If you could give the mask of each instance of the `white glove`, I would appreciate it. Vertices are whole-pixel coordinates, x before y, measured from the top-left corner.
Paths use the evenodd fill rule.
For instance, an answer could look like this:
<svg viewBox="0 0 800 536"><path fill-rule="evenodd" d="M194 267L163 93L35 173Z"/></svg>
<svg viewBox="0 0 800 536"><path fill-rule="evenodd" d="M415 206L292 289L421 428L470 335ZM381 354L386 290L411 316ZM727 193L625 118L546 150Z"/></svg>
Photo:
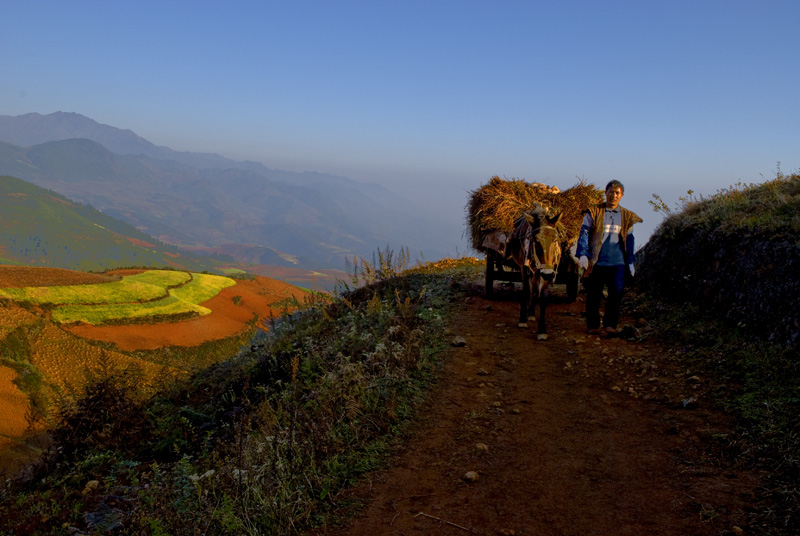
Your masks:
<svg viewBox="0 0 800 536"><path fill-rule="evenodd" d="M588 269L589 263L588 257L586 256L581 256L578 263L579 268L581 268L585 270Z"/></svg>
<svg viewBox="0 0 800 536"><path fill-rule="evenodd" d="M635 274L635 269L634 264L629 264L628 266L630 273L631 276L633 277Z"/></svg>

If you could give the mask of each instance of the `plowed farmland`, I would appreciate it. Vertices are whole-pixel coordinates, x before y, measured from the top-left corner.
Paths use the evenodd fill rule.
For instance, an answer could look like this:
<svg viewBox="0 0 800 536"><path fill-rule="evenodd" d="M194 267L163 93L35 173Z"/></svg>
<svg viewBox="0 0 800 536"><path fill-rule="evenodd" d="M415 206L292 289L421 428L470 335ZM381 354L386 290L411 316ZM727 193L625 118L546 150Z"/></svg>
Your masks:
<svg viewBox="0 0 800 536"><path fill-rule="evenodd" d="M0 452L13 444L13 438L20 437L25 433L27 426L25 415L27 408L27 398L12 381L16 378L16 373L8 367L0 366Z"/></svg>
<svg viewBox="0 0 800 536"><path fill-rule="evenodd" d="M104 283L119 280L122 272L113 274L96 274L70 270L57 268L31 267L0 265L0 288L10 287L15 288L34 286L74 285Z"/></svg>

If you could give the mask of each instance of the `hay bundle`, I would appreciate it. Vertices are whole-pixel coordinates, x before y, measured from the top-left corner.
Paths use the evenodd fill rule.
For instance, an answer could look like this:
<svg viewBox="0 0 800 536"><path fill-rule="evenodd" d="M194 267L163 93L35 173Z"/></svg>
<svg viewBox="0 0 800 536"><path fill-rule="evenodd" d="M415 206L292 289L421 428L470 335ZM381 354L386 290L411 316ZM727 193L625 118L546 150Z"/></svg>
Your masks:
<svg viewBox="0 0 800 536"><path fill-rule="evenodd" d="M553 196L551 203L552 210L563 213L560 222L564 225L567 231L567 239L570 243L577 239L583 219L583 212L592 205L603 202L604 198L603 190L596 188L593 183L587 183L582 179L575 185Z"/></svg>
<svg viewBox="0 0 800 536"><path fill-rule="evenodd" d="M499 231L509 235L513 228L513 221L524 212L533 208L537 203L548 207L553 214L562 212L561 222L567 231L567 238L570 242L576 239L581 225L583 211L591 205L603 200L602 192L593 185L582 180L574 186L562 192L557 187L518 179L506 180L494 175L487 184L471 192L467 208L467 221L472 248L478 251L486 252L483 242L487 235L495 231Z"/></svg>

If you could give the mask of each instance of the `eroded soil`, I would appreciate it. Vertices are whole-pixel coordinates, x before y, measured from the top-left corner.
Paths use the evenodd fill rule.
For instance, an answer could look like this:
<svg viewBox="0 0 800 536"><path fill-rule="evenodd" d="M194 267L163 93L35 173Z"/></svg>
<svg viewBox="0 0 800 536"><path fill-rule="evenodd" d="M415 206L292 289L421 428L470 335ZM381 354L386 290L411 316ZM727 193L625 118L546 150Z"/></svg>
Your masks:
<svg viewBox="0 0 800 536"><path fill-rule="evenodd" d="M449 338L463 337L467 345L451 348L440 385L425 408L407 446L392 460L392 467L366 477L359 486L338 500L344 511L355 515L345 525L317 530L315 534L336 535L488 534L523 535L694 535L747 534L749 514L756 509L760 475L737 470L719 449L720 440L728 431L728 419L712 409L706 398L707 380L682 367L680 360L655 343L586 335L581 302L554 304L548 311L550 340L537 342L534 330L516 328L518 305L508 293L486 301L477 289L453 319ZM345 508L352 502L366 504L362 511ZM477 482L465 479L467 472L477 472ZM635 325L634 319L623 317L623 324Z"/></svg>

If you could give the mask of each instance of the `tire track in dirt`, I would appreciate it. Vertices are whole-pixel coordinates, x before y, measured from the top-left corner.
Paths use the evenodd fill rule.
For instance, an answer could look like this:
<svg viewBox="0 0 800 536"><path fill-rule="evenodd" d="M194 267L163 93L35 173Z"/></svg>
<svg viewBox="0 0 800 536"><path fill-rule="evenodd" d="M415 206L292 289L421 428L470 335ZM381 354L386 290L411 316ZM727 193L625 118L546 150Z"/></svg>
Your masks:
<svg viewBox="0 0 800 536"><path fill-rule="evenodd" d="M645 359L661 364L658 345L586 336L581 303L552 305L548 311L551 340L537 341L534 331L517 329L518 304L502 292L491 302L474 293L451 321L451 337L463 336L467 346L451 349L439 386L426 407L410 440L388 469L367 476L362 483L340 500L366 501L366 506L344 527L316 530L317 535L503 534L508 535L704 535L734 533L746 524L748 503L757 493L759 477L719 465L708 459L703 437L726 430L727 418L704 407L688 410L673 402L688 393L700 396L682 375L666 367L642 371L636 364ZM478 473L478 480L470 483L463 477L470 471Z"/></svg>

